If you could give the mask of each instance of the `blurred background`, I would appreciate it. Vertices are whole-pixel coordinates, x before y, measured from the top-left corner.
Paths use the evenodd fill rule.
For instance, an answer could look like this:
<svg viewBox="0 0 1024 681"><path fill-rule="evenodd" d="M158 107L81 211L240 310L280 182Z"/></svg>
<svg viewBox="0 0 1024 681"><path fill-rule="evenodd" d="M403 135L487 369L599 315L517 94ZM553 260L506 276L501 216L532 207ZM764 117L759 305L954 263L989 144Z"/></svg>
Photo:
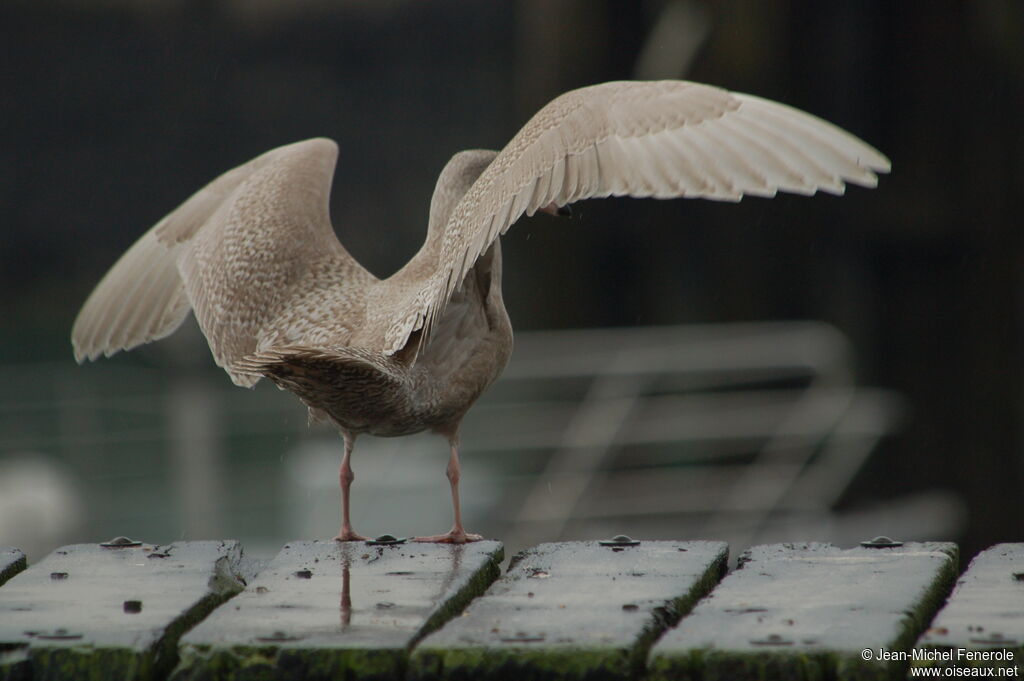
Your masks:
<svg viewBox="0 0 1024 681"><path fill-rule="evenodd" d="M564 90L612 79L687 78L776 99L836 122L891 156L894 171L874 191L851 187L845 197L746 199L740 204L612 199L577 204L575 219L526 218L505 237L505 301L519 336L510 370L465 420L462 481L469 529L505 540L513 550L533 542L627 534L643 538L728 539L734 552L759 541L820 540L848 544L877 535L959 541L966 557L994 542L1023 540L1021 236L1017 205L1024 186L1024 7L1018 1L598 0L290 0L6 0L1 4L0 187L4 217L0 256L0 545L19 545L36 560L57 545L128 535L151 542L237 537L253 552L271 555L289 538L328 538L337 531L339 438L328 429L307 428L301 404L270 386L239 390L215 367L193 321L168 340L82 368L74 365L68 335L78 308L109 266L145 229L218 174L278 145L314 136L332 137L341 149L331 209L339 236L352 253L379 277L395 271L422 243L433 182L449 156L460 149L501 147L538 108ZM450 524L445 443L435 436L385 440L363 437L354 454L354 521L363 534L444 532Z"/></svg>

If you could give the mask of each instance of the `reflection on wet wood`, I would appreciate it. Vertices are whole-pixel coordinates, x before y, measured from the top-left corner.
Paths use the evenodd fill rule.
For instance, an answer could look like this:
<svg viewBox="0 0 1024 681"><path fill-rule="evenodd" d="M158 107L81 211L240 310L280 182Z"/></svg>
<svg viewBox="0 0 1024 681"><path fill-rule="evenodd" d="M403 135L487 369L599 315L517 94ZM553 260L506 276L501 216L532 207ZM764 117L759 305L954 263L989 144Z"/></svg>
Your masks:
<svg viewBox="0 0 1024 681"><path fill-rule="evenodd" d="M458 546L412 543L372 546L359 542L327 542L293 542L288 544L245 591L181 639L181 661L172 678L214 680L250 678L254 674L276 679L326 679L331 678L400 679L412 644L456 614L496 578L503 551L499 542L487 541Z"/></svg>

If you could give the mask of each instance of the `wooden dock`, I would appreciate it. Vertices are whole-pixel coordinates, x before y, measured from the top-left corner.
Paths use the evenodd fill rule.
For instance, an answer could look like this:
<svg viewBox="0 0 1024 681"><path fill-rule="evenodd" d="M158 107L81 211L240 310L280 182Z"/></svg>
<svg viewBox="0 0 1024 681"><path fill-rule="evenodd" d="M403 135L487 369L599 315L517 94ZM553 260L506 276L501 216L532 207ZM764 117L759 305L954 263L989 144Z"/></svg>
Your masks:
<svg viewBox="0 0 1024 681"><path fill-rule="evenodd" d="M686 679L690 680L801 679L890 679L967 676L1019 678L1024 654L1024 544L1001 544L982 552L961 575L955 544L877 542L846 549L815 543L756 546L740 555L738 569L726 571L728 548L721 542L647 541L570 542L540 545L518 554L502 574L503 546L494 540L461 546L390 543L291 542L266 566L247 561L237 541L201 541L156 545L120 540L63 547L31 567L16 549L0 549L0 681L136 679L190 681L508 679Z"/></svg>

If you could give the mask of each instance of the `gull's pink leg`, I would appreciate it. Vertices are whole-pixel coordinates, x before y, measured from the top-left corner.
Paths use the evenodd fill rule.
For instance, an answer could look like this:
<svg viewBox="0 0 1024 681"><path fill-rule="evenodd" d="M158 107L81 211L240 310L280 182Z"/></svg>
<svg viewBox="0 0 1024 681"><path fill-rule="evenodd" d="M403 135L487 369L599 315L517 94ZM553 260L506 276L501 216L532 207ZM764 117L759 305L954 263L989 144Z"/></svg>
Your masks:
<svg viewBox="0 0 1024 681"><path fill-rule="evenodd" d="M353 532L350 520L350 486L355 477L350 465L350 459L355 437L343 431L344 447L344 452L339 471L339 479L342 496L342 509L343 519L341 528L338 534L334 539L338 541L350 541L364 540L368 538Z"/></svg>
<svg viewBox="0 0 1024 681"><path fill-rule="evenodd" d="M414 537L414 541L422 542L463 543L482 540L482 535L466 533L462 523L459 495L460 466L458 452L458 439L456 435L450 437L451 453L447 468L447 476L450 482L454 515L454 523L452 529L447 534L419 537Z"/></svg>

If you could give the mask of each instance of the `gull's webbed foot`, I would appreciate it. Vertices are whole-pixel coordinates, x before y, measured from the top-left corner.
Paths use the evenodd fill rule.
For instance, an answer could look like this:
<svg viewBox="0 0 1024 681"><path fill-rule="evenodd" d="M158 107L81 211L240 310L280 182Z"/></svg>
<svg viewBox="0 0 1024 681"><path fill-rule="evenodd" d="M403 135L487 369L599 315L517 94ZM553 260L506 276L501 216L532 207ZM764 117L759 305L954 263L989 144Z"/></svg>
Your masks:
<svg viewBox="0 0 1024 681"><path fill-rule="evenodd" d="M483 539L482 535L467 533L462 528L456 529L454 528L446 534L415 537L411 541L430 543L443 543L460 544L479 541Z"/></svg>
<svg viewBox="0 0 1024 681"><path fill-rule="evenodd" d="M333 539L338 542L357 541L367 541L369 538L356 533L350 529L343 528Z"/></svg>

